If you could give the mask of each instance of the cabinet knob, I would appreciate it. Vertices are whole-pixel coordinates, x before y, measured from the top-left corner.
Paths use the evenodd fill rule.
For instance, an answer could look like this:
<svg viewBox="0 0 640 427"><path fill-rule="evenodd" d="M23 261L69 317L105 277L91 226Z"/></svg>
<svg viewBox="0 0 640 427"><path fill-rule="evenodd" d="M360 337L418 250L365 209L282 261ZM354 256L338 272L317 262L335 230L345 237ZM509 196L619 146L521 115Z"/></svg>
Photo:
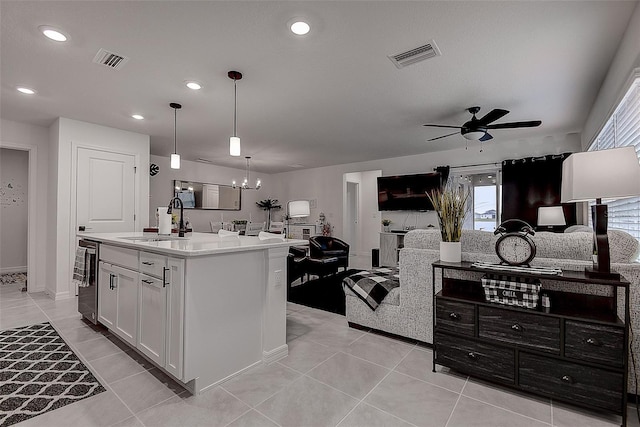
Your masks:
<svg viewBox="0 0 640 427"><path fill-rule="evenodd" d="M473 352L469 352L467 356L471 359L477 359L477 355Z"/></svg>
<svg viewBox="0 0 640 427"><path fill-rule="evenodd" d="M602 344L595 338L589 338L584 341L588 344L595 346L599 346Z"/></svg>
<svg viewBox="0 0 640 427"><path fill-rule="evenodd" d="M521 325L520 325L517 323L516 323L511 326L511 328L512 330L517 331L521 331L522 329Z"/></svg>
<svg viewBox="0 0 640 427"><path fill-rule="evenodd" d="M568 375L565 375L561 377L562 381L573 385L574 381L572 377Z"/></svg>
<svg viewBox="0 0 640 427"><path fill-rule="evenodd" d="M459 320L459 315L457 313L453 312L452 311L449 315L450 319L455 320Z"/></svg>

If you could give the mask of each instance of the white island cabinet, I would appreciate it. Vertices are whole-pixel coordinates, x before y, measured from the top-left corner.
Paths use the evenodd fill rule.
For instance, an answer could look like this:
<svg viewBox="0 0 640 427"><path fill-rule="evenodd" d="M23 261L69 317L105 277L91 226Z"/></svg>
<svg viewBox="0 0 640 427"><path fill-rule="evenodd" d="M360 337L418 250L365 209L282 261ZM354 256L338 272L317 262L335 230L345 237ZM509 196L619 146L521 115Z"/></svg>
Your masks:
<svg viewBox="0 0 640 427"><path fill-rule="evenodd" d="M195 394L231 378L258 364L277 360L289 354L286 342L286 258L289 246L308 243L303 241L275 239L261 240L257 237L221 237L206 233L195 233L188 239L157 241L138 233L82 233L80 237L100 242L100 272L98 284L98 318L100 322Z"/></svg>

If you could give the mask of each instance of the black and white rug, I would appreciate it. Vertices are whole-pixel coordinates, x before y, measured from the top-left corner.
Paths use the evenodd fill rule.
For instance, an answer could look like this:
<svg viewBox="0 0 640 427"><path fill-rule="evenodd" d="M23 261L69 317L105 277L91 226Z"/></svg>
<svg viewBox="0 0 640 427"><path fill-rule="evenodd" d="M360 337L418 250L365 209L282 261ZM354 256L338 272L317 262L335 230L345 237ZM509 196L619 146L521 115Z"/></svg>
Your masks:
<svg viewBox="0 0 640 427"><path fill-rule="evenodd" d="M49 323L43 323L34 325L0 331L0 427L9 426L49 411L100 393L106 390L74 353Z"/></svg>
<svg viewBox="0 0 640 427"><path fill-rule="evenodd" d="M21 272L19 273L4 273L0 274L0 285L19 283L25 283L27 279L27 273Z"/></svg>

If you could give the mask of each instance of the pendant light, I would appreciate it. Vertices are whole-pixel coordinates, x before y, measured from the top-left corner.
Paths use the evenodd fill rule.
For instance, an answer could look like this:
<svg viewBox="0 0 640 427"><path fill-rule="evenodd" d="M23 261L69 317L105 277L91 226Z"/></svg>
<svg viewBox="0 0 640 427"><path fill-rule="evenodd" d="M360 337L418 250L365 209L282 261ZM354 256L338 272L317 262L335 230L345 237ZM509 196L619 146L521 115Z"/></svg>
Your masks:
<svg viewBox="0 0 640 427"><path fill-rule="evenodd" d="M245 190L253 190L251 189L259 190L261 187L261 180L258 178L255 183L255 187L249 187L250 175L250 161L251 157L246 156L246 170L244 179L240 187ZM237 188L237 184L235 180L231 182L234 189Z"/></svg>
<svg viewBox="0 0 640 427"><path fill-rule="evenodd" d="M240 139L237 135L237 88L236 84L237 80L242 79L242 74L237 71L229 71L227 76L234 81L234 113L233 134L230 138L230 143L229 147L231 156L241 156L241 150Z"/></svg>
<svg viewBox="0 0 640 427"><path fill-rule="evenodd" d="M170 165L171 169L180 169L180 156L177 152L177 110L182 108L182 105L177 103L170 103L170 107L174 109L174 152L171 156Z"/></svg>

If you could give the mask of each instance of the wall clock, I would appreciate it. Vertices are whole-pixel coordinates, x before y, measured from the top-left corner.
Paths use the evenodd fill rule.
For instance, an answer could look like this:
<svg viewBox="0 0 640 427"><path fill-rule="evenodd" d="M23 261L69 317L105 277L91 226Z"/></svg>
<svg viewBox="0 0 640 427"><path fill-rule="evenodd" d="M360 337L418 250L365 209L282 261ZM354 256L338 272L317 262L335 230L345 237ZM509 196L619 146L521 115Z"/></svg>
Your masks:
<svg viewBox="0 0 640 427"><path fill-rule="evenodd" d="M534 258L536 254L536 245L530 237L535 234L532 227L524 221L516 219L510 219L502 223L494 232L495 235L501 235L498 239L495 245L496 253L502 263L510 265L519 266L523 265L528 266Z"/></svg>
<svg viewBox="0 0 640 427"><path fill-rule="evenodd" d="M154 163L150 164L150 176L154 176L158 174L159 170L159 166L156 164L152 164Z"/></svg>

